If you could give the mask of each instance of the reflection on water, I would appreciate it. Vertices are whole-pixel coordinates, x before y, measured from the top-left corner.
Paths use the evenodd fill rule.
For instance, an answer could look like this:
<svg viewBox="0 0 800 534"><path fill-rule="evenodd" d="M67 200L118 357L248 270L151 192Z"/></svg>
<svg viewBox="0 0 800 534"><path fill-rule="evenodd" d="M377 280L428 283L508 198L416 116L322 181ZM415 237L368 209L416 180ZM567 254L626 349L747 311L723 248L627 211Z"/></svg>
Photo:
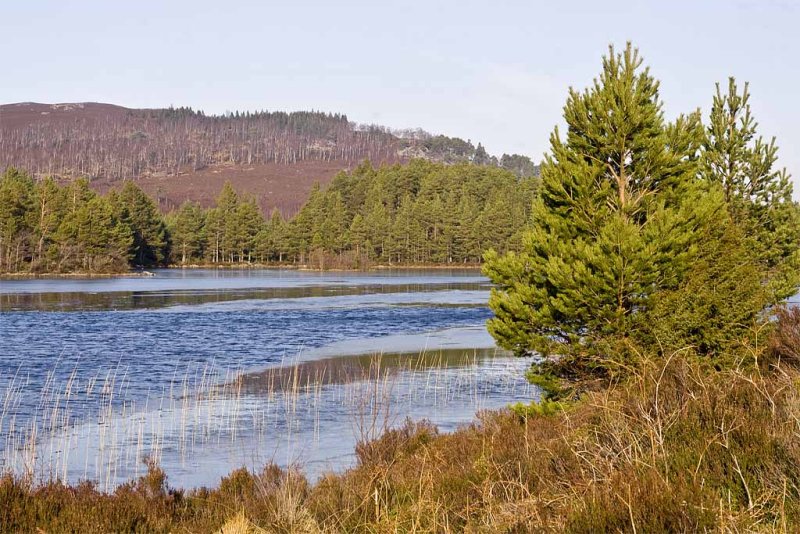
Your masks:
<svg viewBox="0 0 800 534"><path fill-rule="evenodd" d="M279 299L291 299L308 298L325 299L336 296L393 295L407 294L412 295L449 290L487 290L486 283L451 283L446 284L401 284L379 285L288 287L257 289L206 289L83 293L62 291L41 293L29 292L0 294L0 309L7 311L119 311L141 309L169 308L177 306L196 306L206 304L236 303L240 301L263 302Z"/></svg>
<svg viewBox="0 0 800 534"><path fill-rule="evenodd" d="M482 283L486 281L476 269L387 270L365 273L356 271L334 272L306 271L279 269L166 269L153 271L153 277L84 278L0 279L0 293L53 293L60 292L89 294L93 293L126 292L181 291L256 289L371 285L376 286L445 284L458 283Z"/></svg>
<svg viewBox="0 0 800 534"><path fill-rule="evenodd" d="M155 458L169 474L171 483L183 487L217 484L221 476L240 466L258 469L268 462L299 465L312 479L327 470L339 470L352 466L356 441L378 437L382 430L402 423L406 417L429 419L447 432L472 419L478 410L502 407L512 401L529 401L538 394L522 377L527 361L494 356L490 351L457 351L441 354L398 354L375 357L344 358L340 368L336 359L280 368L252 375L204 376L204 381L193 386L184 384L168 396L149 398L144 405L125 403L124 407L113 411L103 401L97 417L67 425L39 426L39 437L34 447L21 440L3 455L6 464L23 473L29 469L37 476L58 476L66 480L94 479L106 490L145 471L141 458ZM62 411L67 409L64 392L51 398L53 406L60 398Z"/></svg>
<svg viewBox="0 0 800 534"><path fill-rule="evenodd" d="M476 410L533 398L536 394L522 377L528 362L497 351L483 326L489 315L487 282L473 271L350 273L310 273L274 271L165 271L152 278L2 282L0 392L5 398L0 415L0 459L8 468L74 480L93 477L109 488L140 472L142 456L155 456L176 485L216 484L221 475L240 465L258 468L266 461L299 462L311 473L351 465L354 441L375 435L385 425L400 423L404 417L429 418L446 430L472 419Z"/></svg>
<svg viewBox="0 0 800 534"><path fill-rule="evenodd" d="M400 373L414 373L484 365L490 360L506 359L511 355L506 351L496 348L457 349L451 348L433 348L414 352L404 352L394 353L374 352L317 359L269 368L237 376L234 382L244 392L255 395L263 395L309 385L322 386L333 384L346 384L355 382L381 380ZM220 387L231 387L230 382Z"/></svg>

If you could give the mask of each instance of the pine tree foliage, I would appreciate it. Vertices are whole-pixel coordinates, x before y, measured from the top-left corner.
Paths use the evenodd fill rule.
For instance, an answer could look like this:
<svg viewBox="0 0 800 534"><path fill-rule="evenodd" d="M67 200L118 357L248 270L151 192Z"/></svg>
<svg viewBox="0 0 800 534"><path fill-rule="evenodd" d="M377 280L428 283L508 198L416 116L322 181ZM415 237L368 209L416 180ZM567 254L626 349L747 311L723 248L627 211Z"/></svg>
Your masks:
<svg viewBox="0 0 800 534"><path fill-rule="evenodd" d="M28 241L32 230L30 216L34 205L32 197L33 183L28 176L14 169L9 169L4 173L3 178L0 182L0 270L15 271L19 270L29 252L29 246Z"/></svg>
<svg viewBox="0 0 800 534"><path fill-rule="evenodd" d="M63 187L49 179L36 183L23 172L10 169L0 179L0 270L7 272L115 271L168 264L287 263L319 267L362 267L373 263L404 264L477 264L485 247L508 250L519 244L522 229L526 226L537 181L497 168L470 164L452 165L416 160L409 164L374 168L366 161L349 173L340 173L326 190L317 185L295 217L285 220L277 210L265 221L256 199L236 191L228 181L224 184L213 208L205 209L190 201L163 218L154 203L134 182L127 182L122 189L101 197L92 191L87 180L79 179Z"/></svg>
<svg viewBox="0 0 800 534"><path fill-rule="evenodd" d="M137 184L127 180L119 193L113 191L109 196L109 200L114 207L117 218L131 229L133 237L130 253L131 262L135 265L145 267L152 267L166 264L169 254L169 245L166 226L154 202Z"/></svg>
<svg viewBox="0 0 800 534"><path fill-rule="evenodd" d="M185 265L193 258L200 258L204 256L206 240L205 231L205 213L197 203L187 201L182 204L180 208L167 219L168 230L172 240L172 248L173 258L175 262Z"/></svg>
<svg viewBox="0 0 800 534"><path fill-rule="evenodd" d="M10 168L0 175L0 272L57 272L70 271L107 272L124 270L128 268L130 249L133 243L133 234L129 225L119 217L109 198L99 196L90 189L87 180L79 179L65 187L61 187L49 178L35 183L25 172Z"/></svg>
<svg viewBox="0 0 800 534"><path fill-rule="evenodd" d="M726 218L722 194L695 179L699 171L698 154L704 137L699 114L684 115L671 124L664 120L657 82L651 75L636 50L629 45L620 54L610 49L599 78L584 93L571 90L563 112L568 128L565 141L556 130L551 137L551 152L541 168L541 193L534 205L531 231L524 235L521 253L487 252L484 271L495 284L489 304L496 316L488 322L489 329L500 345L519 353L534 351L547 355L567 356L578 363L606 369L612 356L604 351L603 340L625 335L639 314L646 310L655 291L678 287L697 256L699 245Z"/></svg>
<svg viewBox="0 0 800 534"><path fill-rule="evenodd" d="M794 294L800 284L800 208L792 199L792 184L786 169L776 167L778 146L774 137L768 142L757 136L757 123L751 113L749 87L745 84L740 94L735 78L729 78L727 92L723 92L718 83L713 101L704 149L704 175L708 180L721 186L732 218L741 228L760 263L762 274L772 293L772 302L777 302Z"/></svg>
<svg viewBox="0 0 800 534"><path fill-rule="evenodd" d="M761 267L737 225L729 223L722 227L720 234L702 242L697 258L691 266L682 284L678 288L659 291L650 299L647 312L635 326L637 337L649 347L662 347L662 354L690 348L694 353L713 360L720 367L735 366L741 363L741 350L744 343L762 319L761 312L768 303L766 288L762 282Z"/></svg>

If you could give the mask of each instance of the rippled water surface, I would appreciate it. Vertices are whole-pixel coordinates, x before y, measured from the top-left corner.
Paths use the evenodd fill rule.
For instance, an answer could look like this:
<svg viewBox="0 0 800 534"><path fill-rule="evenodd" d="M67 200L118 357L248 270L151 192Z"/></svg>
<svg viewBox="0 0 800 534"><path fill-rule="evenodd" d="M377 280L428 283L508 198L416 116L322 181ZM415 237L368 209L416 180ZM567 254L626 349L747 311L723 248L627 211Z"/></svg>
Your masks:
<svg viewBox="0 0 800 534"><path fill-rule="evenodd" d="M0 282L0 394L4 395L0 423L2 457L6 468L69 479L94 478L109 488L141 472L144 456L156 457L176 485L215 485L222 474L242 465L256 469L268 461L299 464L312 476L353 464L353 444L407 418L429 418L446 430L472 419L477 409L496 407L537 396L521 376L528 363L498 351L483 326L489 317L487 281L475 270L391 271L371 273L325 273L278 270L238 271L164 270L152 277L81 280L17 280Z"/></svg>

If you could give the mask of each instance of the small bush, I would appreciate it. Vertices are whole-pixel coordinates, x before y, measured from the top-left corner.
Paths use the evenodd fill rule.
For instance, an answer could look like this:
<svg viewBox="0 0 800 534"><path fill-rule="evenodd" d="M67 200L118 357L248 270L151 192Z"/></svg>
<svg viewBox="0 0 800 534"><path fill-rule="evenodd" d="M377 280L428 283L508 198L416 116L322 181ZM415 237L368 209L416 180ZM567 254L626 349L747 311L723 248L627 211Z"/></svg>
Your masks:
<svg viewBox="0 0 800 534"><path fill-rule="evenodd" d="M541 390L542 394L545 399L556 399L561 397L564 393L561 381L550 370L545 367L545 364L539 363L532 366L525 374L526 378L531 384L535 385Z"/></svg>
<svg viewBox="0 0 800 534"><path fill-rule="evenodd" d="M524 420L535 417L547 417L555 415L564 409L566 404L560 401L553 401L545 399L538 402L532 402L527 404L523 403L515 403L508 408L521 419Z"/></svg>
<svg viewBox="0 0 800 534"><path fill-rule="evenodd" d="M772 362L783 363L796 367L800 367L800 307L794 307L790 308L784 307L777 310L775 326L769 341L768 354Z"/></svg>
<svg viewBox="0 0 800 534"><path fill-rule="evenodd" d="M355 452L360 465L372 465L389 463L404 455L412 454L420 447L429 442L439 434L437 428L426 420L415 422L408 418L400 428L387 430L378 439L370 441L363 441L357 444Z"/></svg>

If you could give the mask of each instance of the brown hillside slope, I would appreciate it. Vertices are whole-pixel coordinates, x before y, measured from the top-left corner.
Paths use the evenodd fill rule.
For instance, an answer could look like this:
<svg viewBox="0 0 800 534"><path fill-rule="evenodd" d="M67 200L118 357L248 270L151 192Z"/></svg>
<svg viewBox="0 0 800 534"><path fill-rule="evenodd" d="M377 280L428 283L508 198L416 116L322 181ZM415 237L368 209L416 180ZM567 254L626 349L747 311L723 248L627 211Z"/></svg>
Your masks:
<svg viewBox="0 0 800 534"><path fill-rule="evenodd" d="M28 102L14 104L0 105L0 130L6 131L38 125L68 124L72 123L83 124L87 123L94 124L113 118L124 116L128 109L117 105L98 103L81 103L47 104Z"/></svg>
<svg viewBox="0 0 800 534"><path fill-rule="evenodd" d="M137 179L137 183L144 191L157 200L161 211L168 212L187 200L195 201L206 207L211 207L225 181L230 181L236 191L255 196L264 214L270 214L276 207L286 216L291 216L299 210L315 183L328 184L339 171L349 169L350 165L342 162L306 161L289 165L272 163L255 165L243 165L223 164L211 166L201 170L181 173L174 175L161 174L144 176ZM120 186L120 181L101 178L92 182L93 187L102 193Z"/></svg>
<svg viewBox="0 0 800 534"><path fill-rule="evenodd" d="M288 215L296 210L306 197L313 182L328 183L336 173L368 158L378 163L402 161L405 157L399 154L401 140L383 130L358 128L348 122L346 116L312 112L286 113L250 113L212 118L187 108L146 110L99 103L44 104L27 102L0 106L0 168L11 166L23 168L37 176L52 175L65 180L80 176L88 176L97 190L104 191L116 187L124 180L136 180L149 193L158 198L162 209L169 210L188 199L209 205L227 179L240 191L254 195L266 213L276 207Z"/></svg>
<svg viewBox="0 0 800 534"><path fill-rule="evenodd" d="M169 211L188 199L209 206L227 179L240 191L254 195L266 213L277 207L288 216L297 210L315 182L328 183L338 171L347 169L368 157L379 163L400 161L405 158L398 154L399 138L380 130L356 129L344 116L319 113L249 113L227 117L209 117L186 108L153 110L131 109L110 104L95 103L45 104L26 102L0 106L0 168L11 166L23 168L37 176L52 175L64 180L87 175L95 189L103 192L119 186L123 180L135 180L149 193L158 199L162 210Z"/></svg>
<svg viewBox="0 0 800 534"><path fill-rule="evenodd" d="M491 158L482 147L461 139L432 135L420 130L397 133L383 127L358 125L349 121L345 115L317 112L238 112L213 117L190 108L138 109L94 102L53 104L25 102L0 106L0 171L8 167L22 168L36 177L51 176L64 180L87 176L95 188L102 191L117 187L125 180L135 180L149 193L158 199L162 210L168 211L188 199L209 206L227 179L241 192L254 195L265 213L276 207L288 216L297 210L315 182L327 184L338 171L349 169L367 159L377 165L404 162L416 157L449 163L468 161L505 167L521 175L535 172L530 158L516 155Z"/></svg>

